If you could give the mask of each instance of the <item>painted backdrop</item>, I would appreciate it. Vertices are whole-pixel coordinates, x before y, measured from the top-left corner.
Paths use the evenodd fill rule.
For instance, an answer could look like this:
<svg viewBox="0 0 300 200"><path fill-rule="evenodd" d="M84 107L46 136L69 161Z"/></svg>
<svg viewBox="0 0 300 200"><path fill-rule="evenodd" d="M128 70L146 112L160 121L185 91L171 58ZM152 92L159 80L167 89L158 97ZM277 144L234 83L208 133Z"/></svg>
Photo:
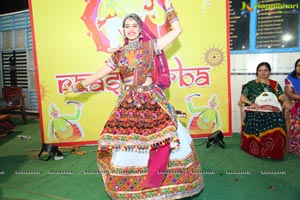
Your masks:
<svg viewBox="0 0 300 200"><path fill-rule="evenodd" d="M43 143L55 143L59 145L86 144L96 144L99 135L115 104L120 87L119 76L116 71L89 86L84 93L64 95L62 89L64 84L71 84L82 79L98 70L113 51L123 45L122 26L122 18L129 13L136 12L157 36L165 33L167 29L165 14L162 4L162 0L66 0L29 0L34 47L35 63L38 72L36 78L38 83L39 109L41 125L41 135ZM188 117L179 119L187 128L193 138L206 137L216 130L222 130L225 136L231 136L230 79L228 37L228 1L206 0L180 1L172 0L182 25L183 31L178 40L165 50L169 64L172 84L170 88L165 91L170 102L178 109L186 113Z"/></svg>

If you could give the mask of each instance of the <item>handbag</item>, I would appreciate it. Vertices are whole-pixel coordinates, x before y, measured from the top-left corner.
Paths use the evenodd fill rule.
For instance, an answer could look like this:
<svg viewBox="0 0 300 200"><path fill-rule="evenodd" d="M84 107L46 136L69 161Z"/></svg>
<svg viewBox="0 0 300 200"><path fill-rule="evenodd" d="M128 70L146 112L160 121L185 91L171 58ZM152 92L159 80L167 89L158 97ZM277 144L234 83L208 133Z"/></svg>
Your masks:
<svg viewBox="0 0 300 200"><path fill-rule="evenodd" d="M221 148L225 148L225 142L223 140L224 136L222 132L223 131L217 130L208 137L207 146L208 149L211 145L216 144L218 144Z"/></svg>

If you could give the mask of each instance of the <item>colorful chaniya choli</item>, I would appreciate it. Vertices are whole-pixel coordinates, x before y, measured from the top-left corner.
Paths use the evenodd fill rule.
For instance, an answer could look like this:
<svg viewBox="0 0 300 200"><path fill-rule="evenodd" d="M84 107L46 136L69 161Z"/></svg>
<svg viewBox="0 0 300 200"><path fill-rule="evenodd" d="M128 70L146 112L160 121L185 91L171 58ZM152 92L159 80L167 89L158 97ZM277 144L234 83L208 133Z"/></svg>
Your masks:
<svg viewBox="0 0 300 200"><path fill-rule="evenodd" d="M141 86L150 75L153 69L152 63L154 52L154 42L150 41L127 45L113 53L110 59L119 71L123 82L121 94L118 98L117 104L105 125L99 139L98 160L98 164L108 195L113 199L171 199L180 198L193 195L200 192L203 187L203 179L199 162L194 148L192 139L187 131L176 118L174 109L169 103L163 91L155 85L145 86ZM126 78L133 76L133 85L126 85Z"/></svg>

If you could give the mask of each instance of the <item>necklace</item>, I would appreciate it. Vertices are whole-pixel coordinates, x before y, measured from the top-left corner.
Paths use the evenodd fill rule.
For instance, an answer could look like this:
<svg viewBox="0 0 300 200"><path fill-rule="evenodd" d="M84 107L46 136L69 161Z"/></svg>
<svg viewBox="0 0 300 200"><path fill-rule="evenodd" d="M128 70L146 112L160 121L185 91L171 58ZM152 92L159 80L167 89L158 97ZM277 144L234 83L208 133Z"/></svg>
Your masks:
<svg viewBox="0 0 300 200"><path fill-rule="evenodd" d="M263 87L264 92L268 92L269 91L268 86L268 84L264 83L259 80L260 85ZM266 86L265 87L265 85L266 85Z"/></svg>
<svg viewBox="0 0 300 200"><path fill-rule="evenodd" d="M125 47L125 49L130 49L131 50L136 49L140 49L141 47L141 43L138 41L132 41L128 43Z"/></svg>

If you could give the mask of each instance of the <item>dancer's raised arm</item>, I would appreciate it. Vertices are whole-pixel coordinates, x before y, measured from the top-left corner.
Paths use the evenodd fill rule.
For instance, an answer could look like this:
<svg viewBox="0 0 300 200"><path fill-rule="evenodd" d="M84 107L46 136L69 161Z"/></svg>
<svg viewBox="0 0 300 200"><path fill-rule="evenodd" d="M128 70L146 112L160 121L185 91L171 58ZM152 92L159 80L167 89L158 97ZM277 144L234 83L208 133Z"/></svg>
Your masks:
<svg viewBox="0 0 300 200"><path fill-rule="evenodd" d="M172 43L180 34L182 31L177 14L174 8L171 3L171 0L165 0L166 17L168 22L171 24L171 28L169 32L168 32L157 40L157 48L161 50L162 50Z"/></svg>

